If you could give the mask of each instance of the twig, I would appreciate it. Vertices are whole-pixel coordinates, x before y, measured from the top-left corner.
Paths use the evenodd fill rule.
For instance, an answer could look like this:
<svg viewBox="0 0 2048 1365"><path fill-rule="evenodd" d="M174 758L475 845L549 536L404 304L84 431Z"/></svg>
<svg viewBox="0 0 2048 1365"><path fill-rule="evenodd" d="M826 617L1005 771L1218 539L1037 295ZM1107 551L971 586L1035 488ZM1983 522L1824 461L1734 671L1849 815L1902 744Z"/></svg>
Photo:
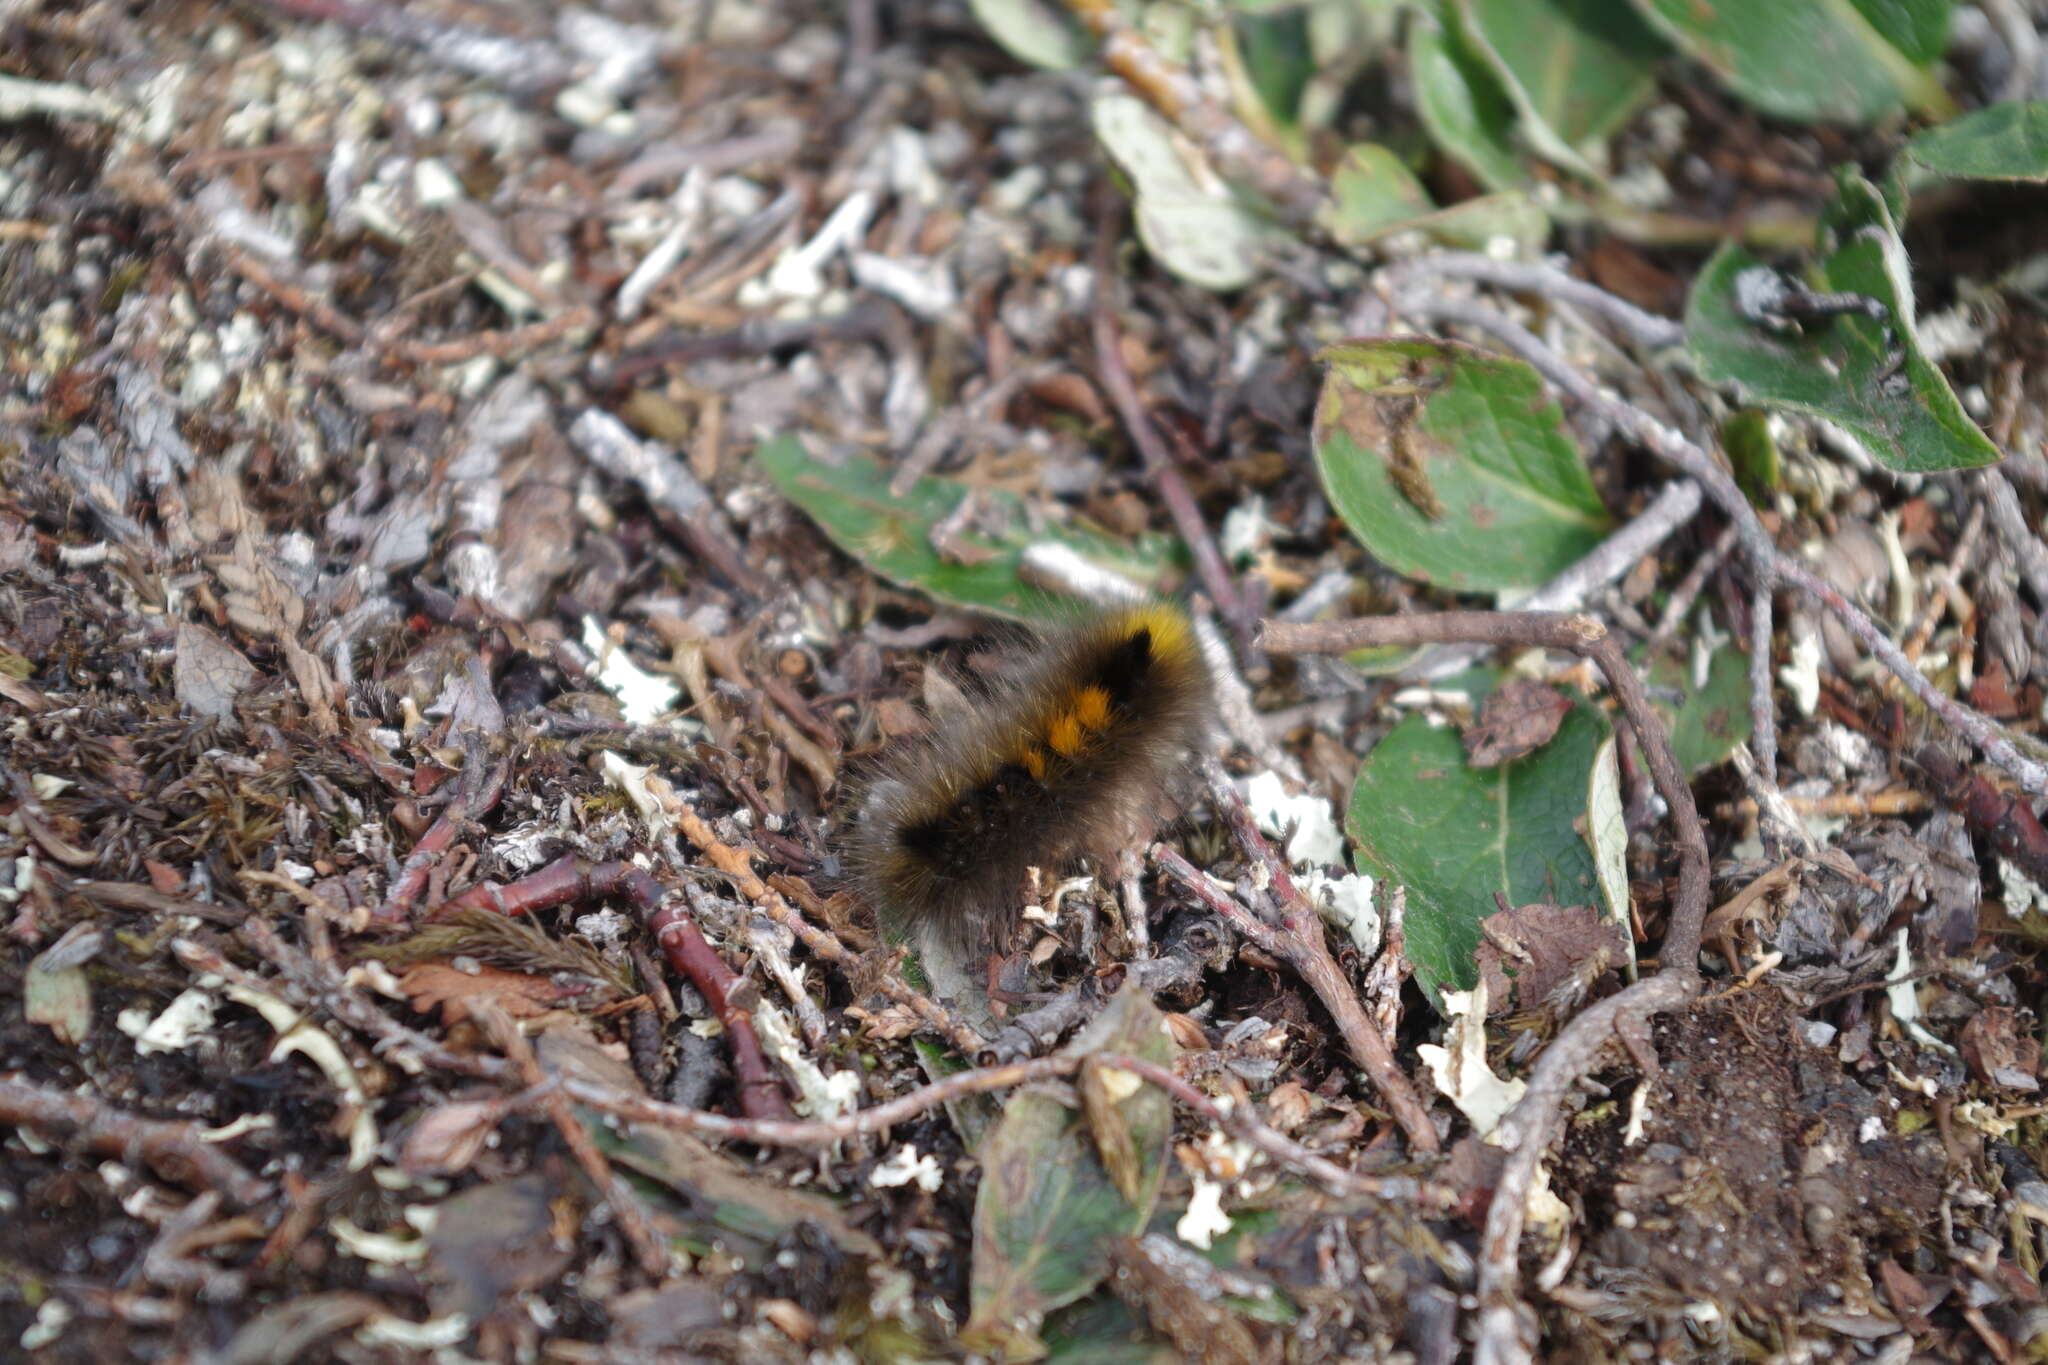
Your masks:
<svg viewBox="0 0 2048 1365"><path fill-rule="evenodd" d="M444 342L400 341L389 346L392 353L418 364L455 365L488 354L502 360L538 347L576 330L596 326L598 319L595 309L578 305L565 308L548 318L518 328L480 331Z"/></svg>
<svg viewBox="0 0 2048 1365"><path fill-rule="evenodd" d="M240 1206L251 1206L268 1198L273 1191L269 1183L252 1176L202 1137L194 1122L145 1119L132 1115L95 1097L40 1086L18 1079L0 1079L0 1124L34 1130L74 1142L95 1154L127 1160L143 1157L167 1179L199 1189L216 1189Z"/></svg>
<svg viewBox="0 0 2048 1365"><path fill-rule="evenodd" d="M1788 555L1780 559L1779 572L1785 581L1799 588L1827 608L1942 721L1982 751L1992 761L2012 775L2030 794L2048 793L2048 766L2024 756L1987 717L1941 693L1867 615L1846 600L1839 590Z"/></svg>
<svg viewBox="0 0 2048 1365"><path fill-rule="evenodd" d="M727 1033L743 1112L761 1118L787 1117L788 1106L769 1070L750 1013L753 991L710 946L681 902L670 897L655 877L630 863L614 860L596 864L569 854L512 884L480 883L434 909L436 917L474 908L505 915L525 914L555 906L620 895L633 904L670 963L701 992Z"/></svg>
<svg viewBox="0 0 2048 1365"><path fill-rule="evenodd" d="M590 1081L558 1076L553 1083L574 1102L632 1121L691 1131L707 1138L769 1146L816 1148L882 1132L935 1108L969 1096L1070 1076L1091 1059L1151 1080L1173 1073L1152 1063L1113 1052L1086 1056L1066 1054L958 1073L892 1100L830 1120L764 1120L738 1119L650 1099ZM1336 1166L1247 1116L1236 1129L1220 1107L1182 1083L1166 1087L1170 1095L1250 1141L1280 1161L1344 1192L1411 1201L1422 1192L1410 1176L1366 1177ZM526 1091L529 1102L538 1102L545 1088Z"/></svg>
<svg viewBox="0 0 2048 1365"><path fill-rule="evenodd" d="M639 440L619 419L597 408L586 409L569 427L570 441L600 472L637 485L650 504L669 521L685 544L732 585L755 598L766 594L766 586L760 575L747 564L730 521L706 487L672 451L658 442Z"/></svg>
<svg viewBox="0 0 2048 1365"><path fill-rule="evenodd" d="M1368 1178L1343 1168L1301 1146L1258 1119L1247 1104L1224 1108L1163 1065L1124 1054L1099 1052L1093 1059L1096 1063L1129 1072L1153 1084L1209 1122L1256 1147L1279 1162L1322 1182L1333 1193L1387 1197L1391 1188L1407 1194L1411 1187L1401 1182ZM1445 1201L1450 1197L1447 1191L1430 1191L1436 1197L1427 1202Z"/></svg>
<svg viewBox="0 0 2048 1365"><path fill-rule="evenodd" d="M1387 267L1381 275L1404 293L1414 284L1431 276L1472 280L1511 290L1550 296L1607 320L1640 346L1655 349L1683 344L1685 330L1681 324L1646 311L1590 283L1577 278L1548 263L1505 261L1471 252L1434 252Z"/></svg>
<svg viewBox="0 0 2048 1365"><path fill-rule="evenodd" d="M1753 751L1757 762L1758 778L1764 790L1776 793L1778 749L1772 659L1774 602L1771 583L1763 582L1755 585L1750 602L1750 656L1748 662Z"/></svg>
<svg viewBox="0 0 2048 1365"><path fill-rule="evenodd" d="M742 1112L751 1117L784 1117L790 1112L784 1095L770 1073L753 1024L750 1007L756 988L739 978L707 942L684 903L672 897L646 916L646 922L674 969L684 974L703 994L731 1038L735 1076L739 1086Z"/></svg>
<svg viewBox="0 0 2048 1365"><path fill-rule="evenodd" d="M2038 604L2048 609L2048 549L2030 528L2005 468L2001 467L1980 472L1973 481L1982 498L1992 525L2000 541L2011 554Z"/></svg>
<svg viewBox="0 0 2048 1365"><path fill-rule="evenodd" d="M1517 608L1526 611L1573 611L1581 608L1592 591L1619 579L1696 514L1703 498L1698 482L1685 480L1670 484L1635 518L1594 547L1592 551L1530 594ZM1431 651L1400 671L1404 678L1438 677L1463 665L1485 651L1483 646L1466 645Z"/></svg>
<svg viewBox="0 0 2048 1365"><path fill-rule="evenodd" d="M1735 545L1738 533L1733 526L1724 529L1713 545L1696 560L1685 576L1673 590L1663 614L1646 643L1650 652L1654 653L1682 624L1712 573L1719 568Z"/></svg>
<svg viewBox="0 0 2048 1365"><path fill-rule="evenodd" d="M1100 973L1087 973L1079 985L1010 1020L990 1047L995 1062L1017 1061L1036 1054L1097 1011L1127 983L1149 994L1187 986L1199 981L1203 973L1226 964L1234 939L1214 917L1183 915L1162 942L1158 956L1134 960Z"/></svg>
<svg viewBox="0 0 2048 1365"><path fill-rule="evenodd" d="M1121 201L1105 193L1094 256L1095 290L1093 314L1093 336L1099 380L1139 452L1147 474L1159 492L1181 536L1194 557L1197 575L1242 647L1249 644L1253 622L1245 612L1242 595L1229 572L1191 492L1146 411L1123 356L1120 329L1116 315L1116 275L1113 256L1122 214Z"/></svg>
<svg viewBox="0 0 2048 1365"><path fill-rule="evenodd" d="M434 859L451 845L463 826L491 810L502 794L509 771L509 762L499 761L478 779L475 765L464 769L462 793L448 805L417 843L374 918L385 923L404 923L426 885Z"/></svg>
<svg viewBox="0 0 2048 1365"><path fill-rule="evenodd" d="M1679 857L1678 885L1660 957L1663 970L1580 1012L1558 1035L1533 1066L1525 1095L1500 1126L1511 1151L1489 1207L1477 1284L1481 1309L1477 1361L1492 1365L1533 1358L1534 1322L1516 1289L1517 1252L1531 1186L1570 1089L1592 1067L1614 1029L1638 1027L1652 1015L1677 1008L1693 998L1701 987L1697 961L1708 896L1708 856L1704 832L1690 789L1672 751L1668 734L1615 638L1591 618L1512 613L1448 612L1435 614L1316 624L1265 623L1258 643L1275 653L1340 652L1376 645L1408 646L1462 640L1562 649L1596 662L1637 736L1657 788L1668 806Z"/></svg>
<svg viewBox="0 0 2048 1365"><path fill-rule="evenodd" d="M555 1078L561 1089L577 1103L629 1120L690 1131L711 1139L746 1142L767 1146L820 1147L887 1130L937 1106L971 1095L1069 1075L1079 1068L1082 1058L1069 1055L1056 1056L960 1073L896 1099L827 1120L736 1118L682 1105L666 1103L590 1081L561 1076Z"/></svg>
<svg viewBox="0 0 2048 1365"><path fill-rule="evenodd" d="M1282 940L1268 949L1295 968L1330 1012L1349 1050L1371 1077L1412 1143L1424 1151L1437 1151L1439 1139L1425 1105L1418 1100L1406 1075L1400 1070L1378 1025L1363 1007L1347 976L1329 951L1323 919L1295 884L1287 865L1259 830L1243 798L1213 757L1204 763L1203 772L1212 800L1242 852L1263 875L1279 903Z"/></svg>
<svg viewBox="0 0 2048 1365"><path fill-rule="evenodd" d="M2048 834L2028 803L1996 790L1980 776L1965 769L1937 745L1923 745L1913 756L1939 797L1961 812L1969 828L1988 839L2001 855L2012 862L2037 883L2048 883Z"/></svg>
<svg viewBox="0 0 2048 1365"><path fill-rule="evenodd" d="M666 1279L672 1260L671 1252L654 1228L652 1215L637 1193L619 1177L560 1089L543 1085L548 1076L530 1045L511 1018L497 1005L486 1002L471 1004L472 1014L530 1087L598 1194L605 1199L642 1272L657 1280Z"/></svg>
<svg viewBox="0 0 2048 1365"><path fill-rule="evenodd" d="M1917 664L1945 613L1953 613L1960 627L1967 631L1973 610L1961 586L1973 558L1987 518L1988 497L1972 500L1965 522L1946 563L1938 566L1928 576L1927 600L1918 620L1904 643L1904 654Z"/></svg>
<svg viewBox="0 0 2048 1365"><path fill-rule="evenodd" d="M1166 874L1268 954L1293 968L1330 1012L1351 1053L1416 1150L1434 1153L1441 1143L1427 1112L1372 1019L1365 1013L1347 979L1329 955L1319 917L1311 927L1300 923L1297 912L1283 912L1281 925L1270 924L1251 912L1173 849L1156 843L1150 852Z"/></svg>
<svg viewBox="0 0 2048 1365"><path fill-rule="evenodd" d="M847 971L860 966L858 957L835 936L808 923L753 872L746 854L722 842L692 807L664 783L649 783L649 790L682 832L740 891L773 920L787 928L817 956ZM882 973L877 987L971 1057L979 1057L987 1048L989 1042L953 1011L906 985L899 970Z"/></svg>
<svg viewBox="0 0 2048 1365"><path fill-rule="evenodd" d="M488 1079L511 1079L509 1064L489 1055L454 1051L432 1037L398 1022L350 987L338 969L283 941L269 922L252 916L245 918L235 931L237 939L278 968L283 981L270 983L293 1004L310 1011L323 1011L341 1022L378 1040L372 1051L390 1054L401 1070L418 1071L427 1066Z"/></svg>

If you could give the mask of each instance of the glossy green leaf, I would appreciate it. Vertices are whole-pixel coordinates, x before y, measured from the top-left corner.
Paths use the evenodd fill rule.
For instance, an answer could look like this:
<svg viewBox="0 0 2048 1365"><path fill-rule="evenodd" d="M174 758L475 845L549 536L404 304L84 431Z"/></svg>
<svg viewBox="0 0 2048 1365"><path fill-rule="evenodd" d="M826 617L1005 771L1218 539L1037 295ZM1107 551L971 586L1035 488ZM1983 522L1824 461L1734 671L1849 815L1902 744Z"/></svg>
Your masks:
<svg viewBox="0 0 2048 1365"><path fill-rule="evenodd" d="M1654 65L1667 49L1658 35L1647 27L1626 0L1458 0L1464 32L1473 50L1486 59L1522 118L1521 131L1544 158L1582 175L1598 178L1604 140L1638 110L1654 91Z"/></svg>
<svg viewBox="0 0 2048 1365"><path fill-rule="evenodd" d="M1323 482L1338 512L1373 555L1403 573L1458 591L1514 589L1539 585L1590 551L1612 526L1558 409L1529 365L1452 342L1422 339L1383 339L1341 344L1323 353L1328 369L1311 440Z"/></svg>
<svg viewBox="0 0 2048 1365"><path fill-rule="evenodd" d="M1995 105L1917 134L1906 144L1905 155L1923 168L1949 177L2037 182L2048 179L2048 102L2033 101Z"/></svg>
<svg viewBox="0 0 2048 1365"><path fill-rule="evenodd" d="M1920 351L1912 333L1913 303L1905 256L1881 194L1852 171L1827 216L1835 249L1820 262L1813 287L1869 295L1887 304L1896 326L1858 315L1811 322L1797 333L1779 332L1744 315L1737 301L1738 276L1761 263L1738 245L1725 245L1696 277L1686 305L1687 344L1703 379L1736 387L1751 401L1828 418L1852 433L1888 468L1903 472L1932 472L1995 463L2000 454L1966 413L1942 374Z"/></svg>
<svg viewBox="0 0 2048 1365"><path fill-rule="evenodd" d="M1032 1359L1044 1352L1036 1335L1047 1311L1081 1299L1101 1283L1108 1270L1108 1242L1143 1230L1157 1201L1172 1131L1172 1103L1155 1086L1139 1084L1114 1105L1138 1158L1140 1196L1135 1204L1124 1199L1103 1163L1083 1113L1047 1093L1019 1090L1006 1103L1003 1117L977 1154L984 1170L976 1201L970 1289L972 1312L960 1335L972 1348L1012 1359ZM1170 1066L1175 1050L1163 1016L1144 991L1128 986L1063 1050L1073 1056L1112 1050Z"/></svg>
<svg viewBox="0 0 2048 1365"><path fill-rule="evenodd" d="M1515 107L1485 63L1467 49L1456 33L1418 20L1411 27L1407 49L1417 111L1436 146L1466 165L1481 182L1491 190L1513 190L1527 183L1530 178L1513 140Z"/></svg>
<svg viewBox="0 0 2048 1365"><path fill-rule="evenodd" d="M974 493L984 514L956 535L968 563L943 557L932 542L932 529L954 513L969 490L954 481L931 477L920 478L900 500L889 493L890 470L865 455L851 454L836 465L812 458L795 437L783 435L759 447L754 456L780 491L814 520L839 547L881 576L952 605L1016 621L1052 624L1071 618L1071 610L1022 582L1017 571L1024 548L1035 543L1062 544L1087 560L1158 589L1175 578L1184 553L1170 537L1146 536L1129 543L1075 524L1033 527L1021 499L998 489ZM1002 528L992 533L984 528L992 522Z"/></svg>
<svg viewBox="0 0 2048 1365"><path fill-rule="evenodd" d="M1545 900L1564 905L1600 905L1594 859L1577 826L1586 814L1592 763L1610 727L1597 708L1583 702L1572 708L1549 743L1522 758L1485 770L1467 767L1459 731L1411 715L1384 737L1361 766L1347 811L1347 831L1356 843L1360 867L1407 888L1407 950L1433 1003L1442 989L1469 989L1477 982L1473 954L1481 939L1479 922L1497 911L1496 891L1514 906Z"/></svg>
<svg viewBox="0 0 2048 1365"><path fill-rule="evenodd" d="M1671 0L1635 0L1639 10L1682 51L1713 71L1733 92L1764 111L1787 119L1864 124L1905 105L1927 112L1944 112L1951 103L1928 71L1928 59L1916 60L1907 53L1925 51L1931 11L1940 9L1944 26L1947 0L1890 0L1869 6L1886 25L1896 25L1891 36L1851 0Z"/></svg>

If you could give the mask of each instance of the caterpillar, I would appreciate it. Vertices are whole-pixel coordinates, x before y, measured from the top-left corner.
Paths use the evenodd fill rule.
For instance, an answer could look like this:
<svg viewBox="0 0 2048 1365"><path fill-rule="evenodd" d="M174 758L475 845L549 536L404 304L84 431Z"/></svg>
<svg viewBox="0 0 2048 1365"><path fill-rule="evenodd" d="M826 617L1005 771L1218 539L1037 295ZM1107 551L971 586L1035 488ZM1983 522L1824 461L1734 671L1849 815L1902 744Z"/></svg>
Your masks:
<svg viewBox="0 0 2048 1365"><path fill-rule="evenodd" d="M1016 654L963 714L883 754L866 782L845 844L846 863L855 887L876 910L887 936L902 942L932 936L963 955L1002 945L1016 925L1030 868L1061 876L1087 861L1110 866L1119 852L1146 838L1178 800L1192 757L1203 741L1212 706L1211 675L1191 620L1177 605L1150 603L1100 611Z"/></svg>

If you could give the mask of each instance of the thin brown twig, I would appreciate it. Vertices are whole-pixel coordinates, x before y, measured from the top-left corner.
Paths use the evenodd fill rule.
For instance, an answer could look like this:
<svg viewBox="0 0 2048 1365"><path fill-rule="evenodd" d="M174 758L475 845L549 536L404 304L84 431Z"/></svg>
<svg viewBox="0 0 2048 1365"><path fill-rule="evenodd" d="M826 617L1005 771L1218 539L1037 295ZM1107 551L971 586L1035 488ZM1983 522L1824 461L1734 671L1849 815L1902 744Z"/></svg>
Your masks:
<svg viewBox="0 0 2048 1365"><path fill-rule="evenodd" d="M1197 575L1243 648L1249 645L1254 622L1245 610L1243 596L1229 572L1193 496L1145 408L1123 356L1121 329L1116 318L1116 279L1114 253L1123 211L1121 201L1105 191L1094 257L1095 286L1093 334L1098 374L1104 389L1139 452L1147 474L1159 492L1181 536L1194 558Z"/></svg>
<svg viewBox="0 0 2048 1365"><path fill-rule="evenodd" d="M294 1005L310 1011L320 1011L377 1040L371 1051L389 1055L403 1070L417 1070L426 1066L487 1079L511 1079L509 1064L488 1054L457 1052L428 1035L396 1021L351 987L339 969L285 942L269 922L252 916L236 927L236 938L278 968L282 980L266 983ZM187 963L208 970L218 970L202 962Z"/></svg>
<svg viewBox="0 0 2048 1365"><path fill-rule="evenodd" d="M829 1120L759 1119L737 1118L630 1094L595 1082L557 1077L561 1089L576 1102L628 1120L682 1129L708 1138L770 1146L819 1147L886 1130L942 1104L973 1095L1069 1075L1080 1068L1081 1057L1062 1055L962 1072L904 1096Z"/></svg>
<svg viewBox="0 0 2048 1365"><path fill-rule="evenodd" d="M648 784L649 793L675 821L680 832L751 901L777 923L783 925L821 959L847 970L860 965L858 956L830 932L812 926L754 873L746 854L720 840L701 816L666 783L652 779ZM910 987L896 970L882 973L877 987L972 1058L985 1053L989 1042L955 1012Z"/></svg>
<svg viewBox="0 0 2048 1365"><path fill-rule="evenodd" d="M1928 709L2015 778L2030 794L2048 793L2048 766L2024 755L1989 718L1945 695L1927 679L1880 627L1830 583L1790 556L1783 556L1779 565L1780 576L1830 610Z"/></svg>
<svg viewBox="0 0 2048 1365"><path fill-rule="evenodd" d="M1392 1188L1407 1194L1413 1183L1402 1180L1391 1181L1358 1175L1314 1153L1259 1120L1248 1106L1240 1105L1225 1109L1167 1067L1151 1061L1119 1053L1097 1053L1093 1059L1097 1063L1130 1072L1165 1091L1173 1099L1234 1136L1253 1145L1277 1161L1323 1183L1332 1193L1387 1196ZM1449 1202L1448 1192L1433 1192L1440 1207Z"/></svg>
<svg viewBox="0 0 2048 1365"><path fill-rule="evenodd" d="M1269 954L1285 962L1300 976L1330 1013L1347 1048L1385 1102L1413 1147L1426 1153L1438 1150L1441 1142L1427 1108L1396 1061L1387 1042L1328 949L1322 918L1301 894L1287 868L1256 827L1241 797L1217 763L1203 765L1211 799L1247 858L1262 871L1279 905L1278 923L1265 921L1213 886L1209 878L1162 845L1153 850L1167 871Z"/></svg>
<svg viewBox="0 0 2048 1365"><path fill-rule="evenodd" d="M477 777L475 768L464 769L463 789L419 839L374 918L385 923L402 923L408 918L415 902L426 887L434 860L450 846L465 825L493 809L502 794L509 771L509 763L501 760Z"/></svg>
<svg viewBox="0 0 2048 1365"><path fill-rule="evenodd" d="M1732 526L1724 529L1713 545L1700 555L1671 593L1663 613L1646 643L1649 650L1653 652L1672 636L1683 622L1713 572L1720 567L1737 542L1737 531Z"/></svg>
<svg viewBox="0 0 2048 1365"><path fill-rule="evenodd" d="M1422 1192L1416 1180L1407 1176L1371 1177L1348 1171L1296 1144L1250 1115L1234 1117L1158 1064L1116 1053L1083 1055L1065 1054L962 1072L896 1098L831 1120L755 1120L734 1118L638 1096L590 1081L564 1077L554 1078L560 1092L575 1102L627 1120L692 1131L707 1138L769 1146L814 1148L881 1133L935 1108L967 1097L1070 1076L1091 1059L1132 1073L1161 1086L1173 1097L1287 1165L1341 1192L1390 1199L1414 1199ZM537 1103L542 1090L529 1090L525 1098Z"/></svg>
<svg viewBox="0 0 2048 1365"><path fill-rule="evenodd" d="M555 906L621 896L633 905L671 965L703 995L726 1032L743 1112L754 1118L788 1117L788 1105L767 1064L751 1014L754 991L709 944L681 901L671 897L655 877L622 859L595 863L574 855L566 855L511 884L481 883L435 908L436 917L472 908L505 915L525 914Z"/></svg>
<svg viewBox="0 0 2048 1365"><path fill-rule="evenodd" d="M251 1206L268 1198L272 1192L270 1184L247 1173L217 1147L205 1141L196 1122L143 1119L95 1097L36 1085L24 1080L0 1078L0 1125L34 1130L79 1145L95 1154L129 1160L144 1158L166 1178L200 1189L216 1189L239 1206Z"/></svg>
<svg viewBox="0 0 2048 1365"><path fill-rule="evenodd" d="M618 1175L560 1089L544 1086L547 1074L526 1038L504 1010L489 1002L475 1002L470 1007L474 1017L526 1082L601 1198L605 1199L642 1272L659 1281L666 1278L673 1256L654 1227L652 1215L637 1193Z"/></svg>
<svg viewBox="0 0 2048 1365"><path fill-rule="evenodd" d="M1772 664L1774 602L1771 583L1763 582L1754 586L1750 601L1750 643L1748 666L1752 731L1751 745L1765 790L1776 792L1778 747Z"/></svg>
<svg viewBox="0 0 2048 1365"><path fill-rule="evenodd" d="M1547 263L1506 261L1474 252L1440 251L1414 257L1386 268L1381 274L1403 293L1428 277L1467 279L1513 291L1547 296L1607 320L1636 344L1649 348L1663 348L1683 344L1684 325L1641 309L1611 293Z"/></svg>

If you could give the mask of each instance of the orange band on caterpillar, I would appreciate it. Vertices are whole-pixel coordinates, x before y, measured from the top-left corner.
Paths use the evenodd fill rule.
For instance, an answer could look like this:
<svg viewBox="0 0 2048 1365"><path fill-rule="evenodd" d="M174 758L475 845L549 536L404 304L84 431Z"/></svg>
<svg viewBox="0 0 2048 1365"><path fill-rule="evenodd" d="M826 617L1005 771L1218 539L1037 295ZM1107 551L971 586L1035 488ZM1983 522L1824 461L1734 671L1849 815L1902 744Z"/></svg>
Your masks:
<svg viewBox="0 0 2048 1365"><path fill-rule="evenodd" d="M845 847L851 875L894 937L929 931L968 951L1005 937L1021 907L1028 868L1061 875L1085 858L1103 862L1144 839L1173 804L1191 756L1201 742L1211 707L1211 678L1192 624L1179 607L1156 603L1105 611L1020 653L968 713L883 755L869 783Z"/></svg>

